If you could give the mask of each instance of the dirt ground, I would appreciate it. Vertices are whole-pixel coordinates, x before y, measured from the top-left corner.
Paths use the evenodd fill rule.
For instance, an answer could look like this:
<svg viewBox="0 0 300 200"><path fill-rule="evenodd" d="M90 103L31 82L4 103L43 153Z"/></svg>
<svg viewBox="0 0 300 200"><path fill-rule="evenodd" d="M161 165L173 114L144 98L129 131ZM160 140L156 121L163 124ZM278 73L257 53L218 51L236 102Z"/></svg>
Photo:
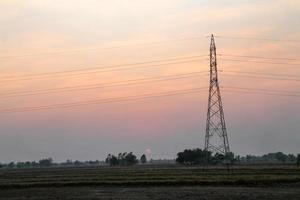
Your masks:
<svg viewBox="0 0 300 200"><path fill-rule="evenodd" d="M42 188L13 189L1 190L0 193L0 200L60 200L64 199L69 200L73 199L80 200L97 200L95 199L104 200L114 199L121 200L144 200L176 200L183 199L190 200L194 199L201 200L265 200L300 200L300 186L272 187L214 187L192 186L186 186L184 187L106 187L82 187Z"/></svg>

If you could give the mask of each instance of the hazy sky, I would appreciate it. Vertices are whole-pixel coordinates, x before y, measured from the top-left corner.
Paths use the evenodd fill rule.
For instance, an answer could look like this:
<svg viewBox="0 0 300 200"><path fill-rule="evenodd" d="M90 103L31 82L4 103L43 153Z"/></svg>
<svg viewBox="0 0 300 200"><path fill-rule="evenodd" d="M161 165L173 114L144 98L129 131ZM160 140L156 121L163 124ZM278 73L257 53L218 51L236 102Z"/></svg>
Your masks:
<svg viewBox="0 0 300 200"><path fill-rule="evenodd" d="M240 55L279 58L300 58L300 1L295 0L121 0L1 0L0 8L0 110L14 108L50 105L97 99L121 97L190 89L191 88L208 87L208 75L133 85L24 96L9 97L8 94L30 91L40 91L57 88L117 82L127 80L196 72L209 70L208 56L195 61L159 66L144 67L127 70L118 70L99 73L99 69L115 65L209 54L209 35L213 33L218 36L216 41L219 58L220 79L225 114L231 151L240 154L260 154L277 151L289 153L300 153L300 97L273 96L260 94L231 93L226 87L239 87L259 89L287 90L300 94L300 60L261 59L229 57L225 55ZM34 160L44 157L52 157L57 161L63 161L67 159L79 160L104 159L108 153L132 151L140 156L147 149L151 149L154 158L174 158L177 152L187 148L203 148L204 138L208 90L199 93L116 103L85 105L68 109L58 109L6 114L0 112L0 162ZM226 70L256 73L289 75L285 78L277 77L261 79L244 76L225 74ZM94 73L83 73L72 77L69 73L50 76L30 76L34 74L89 68L98 68ZM228 39L229 37L264 38L273 40ZM239 62L235 60L249 60L255 62Z"/></svg>

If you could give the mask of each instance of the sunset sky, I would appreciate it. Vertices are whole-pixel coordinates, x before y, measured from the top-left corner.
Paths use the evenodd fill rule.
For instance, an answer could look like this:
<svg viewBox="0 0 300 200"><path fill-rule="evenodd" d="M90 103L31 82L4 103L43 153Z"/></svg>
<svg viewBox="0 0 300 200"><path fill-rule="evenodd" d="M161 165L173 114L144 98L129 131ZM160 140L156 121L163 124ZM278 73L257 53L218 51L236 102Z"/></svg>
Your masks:
<svg viewBox="0 0 300 200"><path fill-rule="evenodd" d="M220 83L230 146L233 152L239 154L260 154L278 151L300 154L300 1L296 0L119 0L100 0L1 0L0 6L0 162L38 160L44 157L53 157L55 161L104 159L108 153L128 152L133 151L138 155L151 150L153 158L174 158L178 152L186 148L203 148L208 94L209 47L211 34L215 34L217 48ZM62 109L49 109L27 112L5 113L6 109L46 106L104 99L135 96L186 90L205 87L197 93L143 99L138 101L125 101L113 103L97 103ZM193 73L202 72L185 78L119 86L56 92L57 89L77 87L106 85L132 80ZM232 87L255 89L261 94L233 92ZM278 90L278 95L270 95L262 94L267 90ZM152 61L147 64L132 64Z"/></svg>

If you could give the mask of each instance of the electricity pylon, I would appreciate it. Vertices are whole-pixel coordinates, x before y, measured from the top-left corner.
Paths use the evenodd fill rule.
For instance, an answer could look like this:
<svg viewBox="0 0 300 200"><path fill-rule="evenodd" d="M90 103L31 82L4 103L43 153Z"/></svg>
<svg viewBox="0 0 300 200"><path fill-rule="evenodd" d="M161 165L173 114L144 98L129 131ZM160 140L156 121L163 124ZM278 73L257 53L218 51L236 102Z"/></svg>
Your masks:
<svg viewBox="0 0 300 200"><path fill-rule="evenodd" d="M205 150L217 153L226 154L230 152L228 140L224 114L221 97L218 79L217 60L216 48L213 34L211 37L210 52L210 79L209 94L208 103L207 120L206 124L205 145Z"/></svg>

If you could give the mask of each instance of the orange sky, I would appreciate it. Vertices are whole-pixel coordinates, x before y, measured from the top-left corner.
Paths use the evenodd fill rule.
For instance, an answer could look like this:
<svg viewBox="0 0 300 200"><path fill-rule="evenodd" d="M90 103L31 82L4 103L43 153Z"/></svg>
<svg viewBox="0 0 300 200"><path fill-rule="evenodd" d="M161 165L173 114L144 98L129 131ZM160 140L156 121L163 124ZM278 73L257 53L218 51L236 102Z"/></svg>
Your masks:
<svg viewBox="0 0 300 200"><path fill-rule="evenodd" d="M108 83L127 80L203 71L209 70L208 56L194 62L99 73L92 73L75 76L60 76L22 81L4 81L8 78L15 79L32 74L96 67L102 69L108 66L156 60L203 55L209 55L209 38L205 37L213 33L218 36L282 39L287 42L261 40L241 40L216 37L217 53L257 56L299 58L299 48L300 28L299 24L300 2L295 0L274 0L236 1L160 0L122 0L107 1L97 0L51 0L37 1L5 0L0 2L0 73L1 81L0 92L2 96L8 93L84 85ZM145 100L141 102L127 102L112 104L91 105L61 110L45 110L36 112L1 115L0 152L8 152L2 155L3 160L34 159L48 155L60 160L70 157L74 159L95 158L96 154L88 154L89 150L98 151L101 158L111 151L128 151L127 147L140 152L148 148L152 149L155 157L171 157L183 148L202 147L203 141L207 100L207 90L199 94L192 94L180 96ZM299 109L292 106L300 100L293 98L231 93L222 91L232 149L243 154L248 152L259 153L279 150L296 152L300 150L295 141L300 142L298 134L299 126L293 121L299 118ZM208 75L191 78L127 86L19 97L3 97L0 106L0 110L12 108L49 105L105 98L120 97L201 87L208 87ZM219 69L250 72L285 74L300 76L299 65L282 65L226 61L226 59L239 59L219 55ZM220 78L223 87L240 87L300 91L300 81L289 81L226 76L221 73ZM79 143L87 133L89 142L99 141L104 146L93 149L88 143ZM113 146L123 141L127 143L113 149L103 144L109 143ZM289 136L280 144L282 138L281 127ZM274 137L274 142L259 143L269 137ZM78 145L88 149L83 153L79 153ZM254 133L253 140L248 139L250 133ZM57 146L52 146L46 141L53 141ZM19 150L12 150L10 146L18 146ZM300 61L282 61L296 64ZM67 148L69 138L72 144ZM32 144L38 144L33 149ZM286 40L299 40L292 42Z"/></svg>

